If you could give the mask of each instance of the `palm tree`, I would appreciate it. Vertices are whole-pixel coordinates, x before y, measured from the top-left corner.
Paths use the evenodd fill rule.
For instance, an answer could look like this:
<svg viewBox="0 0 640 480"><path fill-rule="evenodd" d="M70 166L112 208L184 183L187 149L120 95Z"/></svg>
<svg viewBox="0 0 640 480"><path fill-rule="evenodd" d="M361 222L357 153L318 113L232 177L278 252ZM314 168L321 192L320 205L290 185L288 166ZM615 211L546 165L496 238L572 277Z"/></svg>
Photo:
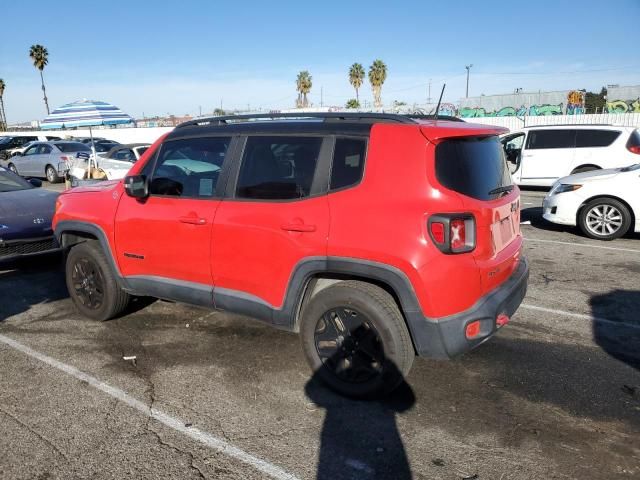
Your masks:
<svg viewBox="0 0 640 480"><path fill-rule="evenodd" d="M50 112L43 78L43 71L44 67L48 64L48 52L46 48L41 45L37 44L30 47L29 55L33 62L34 67L40 71L42 88L47 114L47 116Z"/></svg>
<svg viewBox="0 0 640 480"><path fill-rule="evenodd" d="M382 107L381 92L381 88L387 77L387 65L382 61L377 58L369 68L368 76L370 84L371 84L374 97L374 106L378 108Z"/></svg>
<svg viewBox="0 0 640 480"><path fill-rule="evenodd" d="M308 102L307 95L310 91L312 87L312 78L309 72L305 70L300 72L297 76L296 81L296 88L298 92L298 98L296 104L297 108L303 107L303 108L308 106Z"/></svg>
<svg viewBox="0 0 640 480"><path fill-rule="evenodd" d="M7 123L6 116L4 108L3 98L4 92L6 85L3 79L0 79L0 130L4 131L7 127Z"/></svg>
<svg viewBox="0 0 640 480"><path fill-rule="evenodd" d="M363 82L365 75L365 71L361 63L354 63L349 70L349 80L350 84L354 87L356 94L356 99L359 104L359 89Z"/></svg>

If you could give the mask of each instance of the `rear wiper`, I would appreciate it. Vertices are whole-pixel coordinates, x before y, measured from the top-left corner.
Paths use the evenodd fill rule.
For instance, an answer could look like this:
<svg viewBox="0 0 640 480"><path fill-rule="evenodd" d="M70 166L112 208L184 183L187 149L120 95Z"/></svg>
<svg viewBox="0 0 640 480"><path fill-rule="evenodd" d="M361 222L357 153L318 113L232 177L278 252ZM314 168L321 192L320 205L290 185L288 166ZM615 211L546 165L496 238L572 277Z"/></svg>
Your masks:
<svg viewBox="0 0 640 480"><path fill-rule="evenodd" d="M514 188L514 186L513 185L510 185L506 186L501 186L493 189L488 192L488 195L490 195L502 193L507 193L511 192Z"/></svg>

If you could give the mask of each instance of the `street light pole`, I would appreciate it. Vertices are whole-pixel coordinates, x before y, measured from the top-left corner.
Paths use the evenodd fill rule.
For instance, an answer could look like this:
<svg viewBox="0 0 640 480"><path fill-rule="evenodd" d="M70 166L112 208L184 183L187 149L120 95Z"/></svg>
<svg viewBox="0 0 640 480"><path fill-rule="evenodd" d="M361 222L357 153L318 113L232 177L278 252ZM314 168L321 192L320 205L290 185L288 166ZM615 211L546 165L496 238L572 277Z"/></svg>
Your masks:
<svg viewBox="0 0 640 480"><path fill-rule="evenodd" d="M470 65L466 65L465 67L467 71L466 86L466 98L468 98L469 88L469 80L470 68L474 67L473 66L473 64L468 64Z"/></svg>

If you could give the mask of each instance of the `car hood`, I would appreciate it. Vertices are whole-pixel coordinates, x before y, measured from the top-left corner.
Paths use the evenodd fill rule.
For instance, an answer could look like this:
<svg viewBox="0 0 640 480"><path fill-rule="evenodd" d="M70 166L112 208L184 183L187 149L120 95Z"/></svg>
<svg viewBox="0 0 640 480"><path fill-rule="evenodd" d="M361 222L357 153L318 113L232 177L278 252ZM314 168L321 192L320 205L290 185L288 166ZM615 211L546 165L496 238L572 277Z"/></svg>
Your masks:
<svg viewBox="0 0 640 480"><path fill-rule="evenodd" d="M607 169L597 170L574 174L559 179L556 183L569 184L574 184L590 182L603 180L612 178L621 173L619 167L614 169Z"/></svg>
<svg viewBox="0 0 640 480"><path fill-rule="evenodd" d="M100 192L114 188L119 182L119 180L102 180L95 183L89 185L76 187L65 191L63 195L92 192Z"/></svg>
<svg viewBox="0 0 640 480"><path fill-rule="evenodd" d="M51 223L55 207L55 203L58 193L41 189L31 189L12 192L0 192L0 240L5 241L21 238L33 238L51 235Z"/></svg>

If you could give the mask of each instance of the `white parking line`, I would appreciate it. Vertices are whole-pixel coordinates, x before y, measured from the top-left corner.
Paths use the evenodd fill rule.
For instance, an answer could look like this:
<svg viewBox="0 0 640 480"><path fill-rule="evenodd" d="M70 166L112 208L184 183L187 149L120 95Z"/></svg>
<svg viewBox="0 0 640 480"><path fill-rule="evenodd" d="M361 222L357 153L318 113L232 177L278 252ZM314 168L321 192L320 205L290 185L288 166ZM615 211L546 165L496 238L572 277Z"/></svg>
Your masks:
<svg viewBox="0 0 640 480"><path fill-rule="evenodd" d="M194 427L186 427L185 422L154 408L150 407L119 389L111 386L73 367L34 350L4 335L0 335L0 342L5 344L27 355L82 381L137 410L143 414L186 436L219 452L251 466L257 470L277 480L298 480L298 478L277 466L250 454L211 434Z"/></svg>
<svg viewBox="0 0 640 480"><path fill-rule="evenodd" d="M584 244L552 240L540 239L532 238L525 236L525 242L553 243L556 244L568 245L577 247L581 247L601 249L618 251L638 253L640 254L640 250L636 249L630 249L614 247L600 246L602 245Z"/></svg>
<svg viewBox="0 0 640 480"><path fill-rule="evenodd" d="M621 321L616 321L600 317L595 317L587 314L583 314L566 311L522 303L519 308L521 308L564 316L586 320L618 326L624 326L630 328L640 328L640 325L631 324Z"/></svg>

